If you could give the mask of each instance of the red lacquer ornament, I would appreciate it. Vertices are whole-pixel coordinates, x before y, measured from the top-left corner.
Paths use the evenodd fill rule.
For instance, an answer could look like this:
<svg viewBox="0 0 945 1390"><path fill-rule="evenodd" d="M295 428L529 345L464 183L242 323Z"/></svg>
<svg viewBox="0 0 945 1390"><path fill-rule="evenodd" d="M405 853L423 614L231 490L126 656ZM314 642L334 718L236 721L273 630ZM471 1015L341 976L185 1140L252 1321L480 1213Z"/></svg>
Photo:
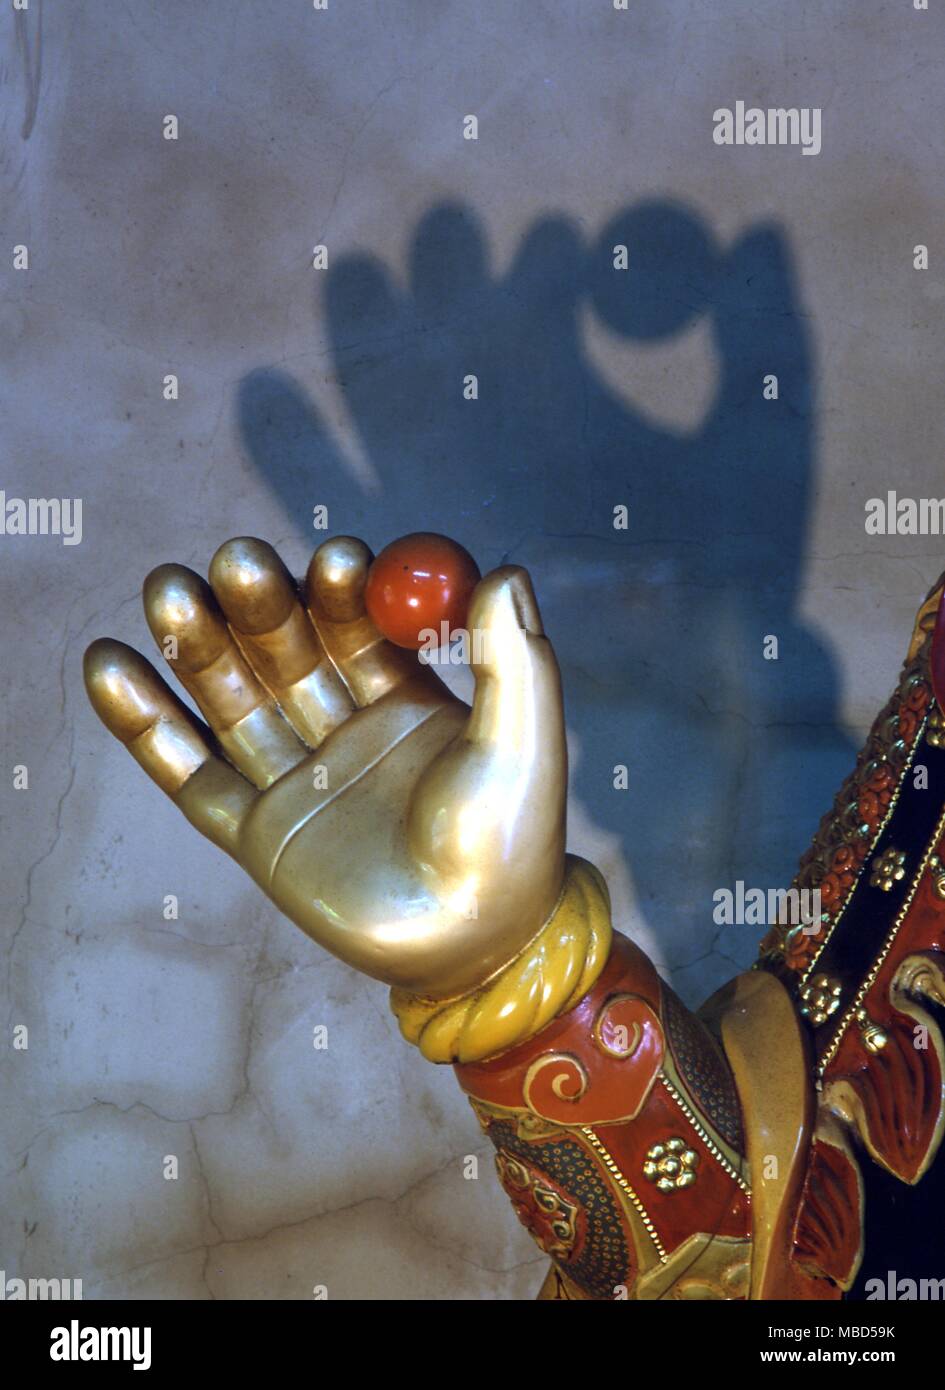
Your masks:
<svg viewBox="0 0 945 1390"><path fill-rule="evenodd" d="M436 533L419 532L407 535L393 542L380 552L370 568L365 593L367 613L384 637L399 646L414 650L438 645L441 638L465 626L470 596L481 575L473 557L457 542Z"/></svg>

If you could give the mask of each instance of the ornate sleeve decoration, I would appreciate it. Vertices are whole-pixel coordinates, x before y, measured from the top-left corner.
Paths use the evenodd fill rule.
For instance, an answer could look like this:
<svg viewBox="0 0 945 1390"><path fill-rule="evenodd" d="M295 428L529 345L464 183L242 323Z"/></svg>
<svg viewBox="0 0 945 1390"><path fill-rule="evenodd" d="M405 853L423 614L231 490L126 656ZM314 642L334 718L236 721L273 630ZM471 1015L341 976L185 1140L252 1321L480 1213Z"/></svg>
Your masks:
<svg viewBox="0 0 945 1390"><path fill-rule="evenodd" d="M799 1011L812 1032L821 1109L855 1130L872 1158L904 1182L916 1183L935 1157L945 1124L945 1053L941 1031L921 1001L945 1002L945 723L941 707L945 688L945 621L941 580L920 610L898 688L873 725L866 744L801 863L794 887L821 889L823 914L819 932L807 935L802 928L775 928L763 942L759 967L774 971L792 989ZM841 1165L835 1154L831 1160L834 1174Z"/></svg>
<svg viewBox="0 0 945 1390"><path fill-rule="evenodd" d="M456 1065L457 1077L495 1148L498 1174L520 1220L556 1263L551 1298L745 1297L748 1285L749 1189L747 1165L738 1143L742 1130L734 1082L721 1051L702 1023L662 986L650 962L631 941L617 935L603 973L579 1001L532 1037L488 1060Z"/></svg>

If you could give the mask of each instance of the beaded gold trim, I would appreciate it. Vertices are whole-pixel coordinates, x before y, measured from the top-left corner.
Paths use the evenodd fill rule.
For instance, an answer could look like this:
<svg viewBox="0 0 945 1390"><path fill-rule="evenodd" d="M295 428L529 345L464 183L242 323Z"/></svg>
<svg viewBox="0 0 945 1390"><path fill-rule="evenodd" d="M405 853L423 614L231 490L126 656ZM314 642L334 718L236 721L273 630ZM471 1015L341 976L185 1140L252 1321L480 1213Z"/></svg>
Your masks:
<svg viewBox="0 0 945 1390"><path fill-rule="evenodd" d="M912 881L907 895L880 951L839 1025L818 1067L818 1076L822 1078L827 1067L836 1054L848 1026L855 1018L887 958L902 924L912 904L920 882L934 855L937 846L945 831L945 812L944 810L924 851L917 871Z"/></svg>
<svg viewBox="0 0 945 1390"><path fill-rule="evenodd" d="M831 916L830 924L808 966L800 975L800 984L805 985L814 971L821 956L843 916L864 873L871 862L870 857L889 823L898 804L903 786L909 773L924 735L928 720L926 715L917 733L898 777L892 797L884 815L869 843L869 849L846 896L841 905Z"/></svg>
<svg viewBox="0 0 945 1390"><path fill-rule="evenodd" d="M660 1080L711 1154L723 1169L745 1193L750 1195L750 1187L737 1170L723 1154L677 1088L665 1075L661 1073Z"/></svg>
<svg viewBox="0 0 945 1390"><path fill-rule="evenodd" d="M825 906L816 940L798 937L799 927L773 926L761 944L761 955L755 967L791 972L795 981L805 985L816 970L821 956L851 900L869 860L898 803L900 793L924 737L932 744L944 743L942 712L936 708L929 669L932 642L945 580L943 575L927 596L916 617L909 647L895 690L873 722L853 770L843 783L829 812L823 818L790 886L799 890L831 885L830 901ZM888 779L880 785L869 785L884 768ZM860 804L864 796L874 804L869 812Z"/></svg>
<svg viewBox="0 0 945 1390"><path fill-rule="evenodd" d="M580 1131L598 1154L613 1179L630 1201L655 1247L659 1256L660 1262L664 1264L668 1262L668 1255L642 1202L630 1183L624 1176L608 1151L595 1132L588 1126L581 1126Z"/></svg>

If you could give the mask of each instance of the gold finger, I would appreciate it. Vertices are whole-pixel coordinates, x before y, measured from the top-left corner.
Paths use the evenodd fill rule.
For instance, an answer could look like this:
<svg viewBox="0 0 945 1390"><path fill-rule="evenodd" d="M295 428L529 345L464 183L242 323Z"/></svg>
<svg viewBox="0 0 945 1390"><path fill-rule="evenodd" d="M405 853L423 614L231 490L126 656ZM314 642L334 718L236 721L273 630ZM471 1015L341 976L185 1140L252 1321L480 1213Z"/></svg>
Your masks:
<svg viewBox="0 0 945 1390"><path fill-rule="evenodd" d="M435 680L432 672L422 666L415 654L394 646L381 636L365 612L364 593L368 572L373 556L367 545L356 537L340 536L324 542L314 554L310 562L305 583L305 593L310 617L328 654L358 706L367 706L406 680L426 671L428 679Z"/></svg>
<svg viewBox="0 0 945 1390"><path fill-rule="evenodd" d="M153 781L176 802L195 826L229 853L236 853L240 823L255 799L255 791L243 777L213 751L208 731L170 689L147 660L131 647L111 639L98 639L86 651L84 661L85 684L92 706L110 732L123 743Z"/></svg>
<svg viewBox="0 0 945 1390"><path fill-rule="evenodd" d="M257 678L230 633L209 585L197 574L183 566L167 564L159 567L147 577L144 587L144 608L153 636L181 682L198 704L227 758L259 787L265 788L306 757L307 750L278 709L272 697Z"/></svg>
<svg viewBox="0 0 945 1390"><path fill-rule="evenodd" d="M237 642L259 678L275 697L286 718L310 747L316 748L356 707L339 674L327 656L317 634L300 601L294 581L273 547L256 538L242 537L225 542L214 555L210 568L210 583Z"/></svg>

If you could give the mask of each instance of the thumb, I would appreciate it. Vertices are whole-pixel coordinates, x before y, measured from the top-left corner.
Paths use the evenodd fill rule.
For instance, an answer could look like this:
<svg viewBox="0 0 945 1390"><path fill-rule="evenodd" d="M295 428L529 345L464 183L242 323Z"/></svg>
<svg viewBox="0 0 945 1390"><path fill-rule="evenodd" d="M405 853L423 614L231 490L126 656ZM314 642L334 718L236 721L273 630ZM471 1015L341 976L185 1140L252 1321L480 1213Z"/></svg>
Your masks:
<svg viewBox="0 0 945 1390"><path fill-rule="evenodd" d="M410 817L408 836L416 859L437 873L444 890L471 892L477 900L480 933L490 924L510 947L517 933L537 931L554 905L563 875L567 762L560 676L553 649L544 632L528 573L517 567L502 567L483 578L473 593L469 615L469 654L476 681L473 705L465 727L429 768L419 784Z"/></svg>
<svg viewBox="0 0 945 1390"><path fill-rule="evenodd" d="M545 634L528 571L516 566L504 566L489 573L475 588L469 610L470 657L476 685L471 714L467 725L466 738L479 745L493 748L498 756L512 759L524 767L540 742L564 736L560 676L554 652Z"/></svg>

